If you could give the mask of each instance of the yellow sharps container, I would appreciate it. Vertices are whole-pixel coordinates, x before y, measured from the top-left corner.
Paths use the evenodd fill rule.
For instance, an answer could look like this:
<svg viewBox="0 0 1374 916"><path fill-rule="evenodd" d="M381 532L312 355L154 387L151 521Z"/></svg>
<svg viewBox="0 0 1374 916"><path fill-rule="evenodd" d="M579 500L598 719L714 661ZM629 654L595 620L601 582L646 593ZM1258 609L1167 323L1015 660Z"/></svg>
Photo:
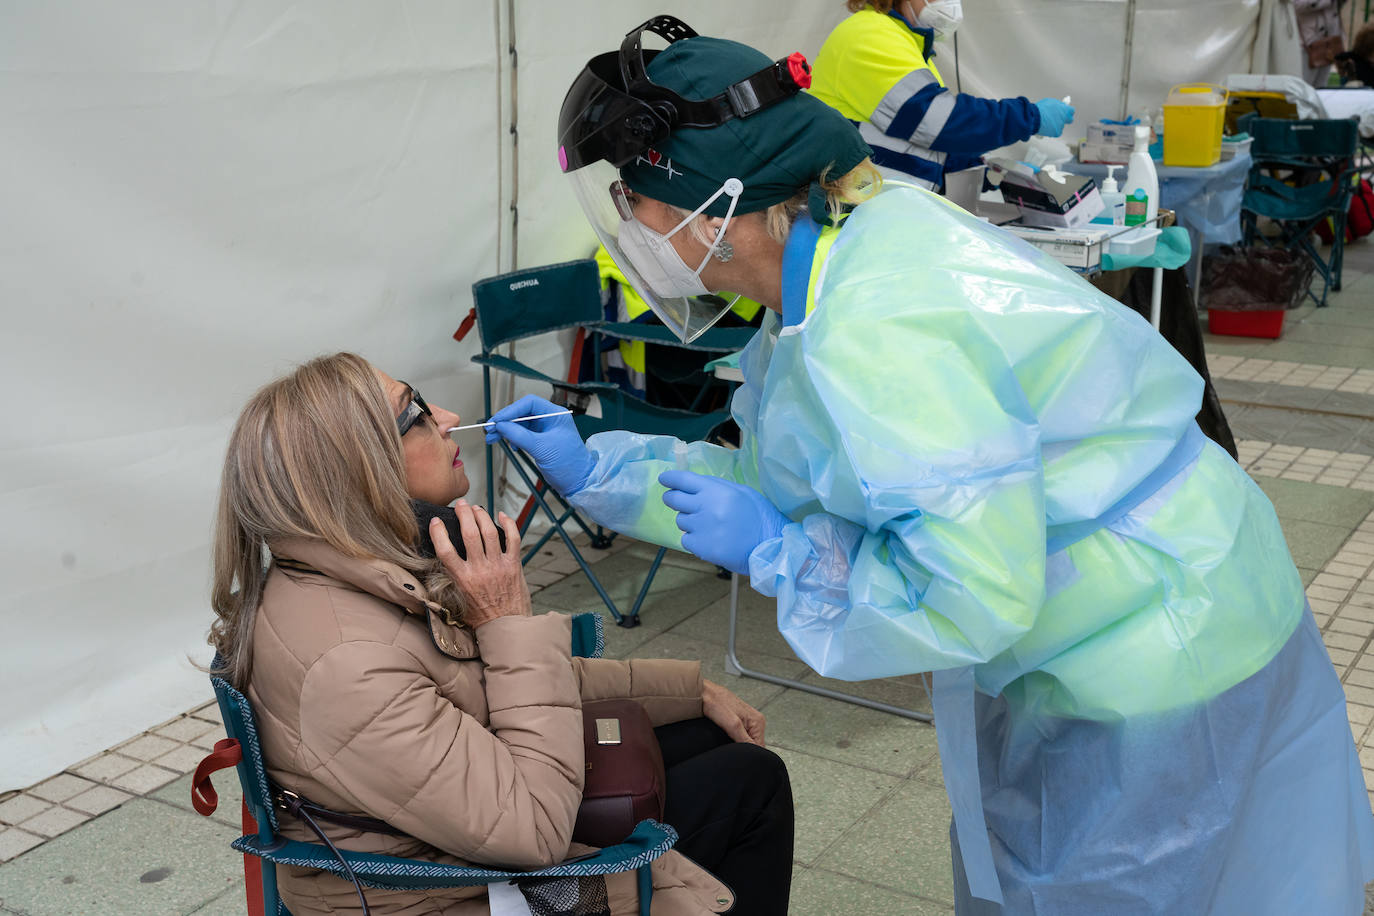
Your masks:
<svg viewBox="0 0 1374 916"><path fill-rule="evenodd" d="M1168 166L1207 167L1216 164L1220 159L1225 118L1227 91L1222 87L1209 84L1176 85L1171 91L1164 106L1163 165Z"/></svg>

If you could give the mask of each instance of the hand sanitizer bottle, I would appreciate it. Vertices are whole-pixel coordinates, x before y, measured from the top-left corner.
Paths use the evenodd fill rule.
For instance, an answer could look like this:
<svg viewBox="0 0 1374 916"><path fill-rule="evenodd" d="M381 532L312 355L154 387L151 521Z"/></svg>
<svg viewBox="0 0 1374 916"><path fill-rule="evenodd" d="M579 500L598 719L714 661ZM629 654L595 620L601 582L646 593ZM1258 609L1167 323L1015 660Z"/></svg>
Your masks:
<svg viewBox="0 0 1374 916"><path fill-rule="evenodd" d="M1150 128L1139 124L1135 129L1135 147L1129 159L1125 189L1127 193L1127 225L1142 224L1153 228L1158 214L1158 198L1159 192L1157 172L1148 150L1149 146ZM1132 218L1140 216L1140 210L1144 210L1142 218Z"/></svg>
<svg viewBox="0 0 1374 916"><path fill-rule="evenodd" d="M1104 222L1109 222L1113 225L1118 226L1124 225L1126 199L1125 194L1121 192L1116 177L1116 171L1121 165L1111 165L1107 167L1108 173L1101 186L1100 195L1104 204L1104 209L1099 219Z"/></svg>

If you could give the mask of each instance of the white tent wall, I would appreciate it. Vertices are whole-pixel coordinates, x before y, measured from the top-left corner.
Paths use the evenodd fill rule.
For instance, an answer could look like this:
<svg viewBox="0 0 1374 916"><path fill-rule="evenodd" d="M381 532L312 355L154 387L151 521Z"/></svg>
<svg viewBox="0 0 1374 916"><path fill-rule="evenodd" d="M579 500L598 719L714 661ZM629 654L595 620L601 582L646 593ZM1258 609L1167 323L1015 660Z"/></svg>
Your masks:
<svg viewBox="0 0 1374 916"><path fill-rule="evenodd" d="M668 7L655 0L561 3L550 0L239 0L55 0L0 6L0 269L0 390L6 391L7 421L0 446L0 791L30 784L207 698L205 679L186 657L207 661L209 542L219 468L232 419L255 387L312 355L351 348L420 387L431 399L475 419L482 413L480 375L469 362L477 336L457 345L448 337L470 305L470 284L484 275L590 254L594 240L554 162L557 111L566 87L589 56L615 48L625 30ZM985 94L1075 95L1083 118L1116 112L1127 3L1110 0L983 0L966 5L969 23L961 34L964 89ZM1288 0L1138 4L1171 12L1140 17L1133 76L1142 86L1221 75L1194 65L1233 67L1262 10L1287 8ZM812 58L844 10L840 0L738 2L702 0L679 12L700 32L742 39L777 57L799 49ZM1186 72L1147 72L1156 58L1140 36L1208 49L1204 55L1171 51L1159 60L1184 61ZM567 343L553 340L520 349L521 358L561 372ZM477 497L484 479L479 435L462 441Z"/></svg>
<svg viewBox="0 0 1374 916"><path fill-rule="evenodd" d="M0 451L0 791L26 785L207 699L208 684L186 657L207 661L209 535L224 444L233 418L255 388L309 356L350 348L419 386L434 401L475 417L481 400L464 352L448 337L468 305L470 281L501 268L502 141L495 5L441 0L242 0L143 0L126 4L66 0L3 6L0 19L0 298L5 312L0 371L7 416Z"/></svg>
<svg viewBox="0 0 1374 916"><path fill-rule="evenodd" d="M1032 99L1071 95L1078 115L1066 134L1082 137L1086 123L1140 112L1143 107L1160 108L1172 85L1194 82L1223 83L1230 73L1263 72L1301 74L1299 48L1291 0L979 0L964 4L966 21L959 33L959 75L963 91L990 97L1024 95ZM949 84L955 82L952 48L945 48L936 59ZM1123 79L1129 77L1129 88L1123 113ZM1125 66L1127 47L1132 51L1129 72Z"/></svg>

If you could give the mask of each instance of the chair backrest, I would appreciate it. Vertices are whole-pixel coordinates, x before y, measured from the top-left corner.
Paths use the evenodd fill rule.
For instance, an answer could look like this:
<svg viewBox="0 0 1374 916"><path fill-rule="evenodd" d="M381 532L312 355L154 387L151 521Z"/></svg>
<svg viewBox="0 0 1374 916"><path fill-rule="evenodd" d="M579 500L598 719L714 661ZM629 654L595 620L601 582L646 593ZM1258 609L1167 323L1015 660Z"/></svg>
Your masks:
<svg viewBox="0 0 1374 916"><path fill-rule="evenodd" d="M595 261L587 258L502 274L475 282L472 288L479 332L484 352L489 352L500 344L556 330L601 322L603 318L599 274Z"/></svg>
<svg viewBox="0 0 1374 916"><path fill-rule="evenodd" d="M258 828L258 839L265 846L276 845L279 841L277 834L278 824L275 807L271 800L271 788L268 780L254 713L248 698L221 677L212 676L211 681L228 737L238 741L242 756L236 768L243 794L244 803ZM258 859L250 860L245 857L245 869L256 868L260 876L260 886L263 899L261 909L253 899L248 900L248 913L270 916L290 916L277 892L275 866L269 861ZM212 670L222 667L222 660L217 652L212 665ZM255 882L248 880L247 893L252 897Z"/></svg>
<svg viewBox="0 0 1374 916"><path fill-rule="evenodd" d="M1272 159L1340 159L1353 157L1358 143L1358 131L1356 122L1348 119L1318 119L1296 120L1269 118L1248 115L1240 119L1240 128L1252 135L1251 157L1257 163Z"/></svg>

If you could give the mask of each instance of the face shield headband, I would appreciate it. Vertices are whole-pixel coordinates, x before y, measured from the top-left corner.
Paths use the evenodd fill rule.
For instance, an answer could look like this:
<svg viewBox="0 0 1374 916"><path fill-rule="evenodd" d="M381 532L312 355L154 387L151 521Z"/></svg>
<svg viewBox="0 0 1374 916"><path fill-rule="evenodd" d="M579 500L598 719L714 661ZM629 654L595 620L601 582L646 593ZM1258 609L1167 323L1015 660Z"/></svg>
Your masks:
<svg viewBox="0 0 1374 916"><path fill-rule="evenodd" d="M658 51L646 51L641 44L644 32L652 32L670 43L698 36L691 27L672 16L660 14L627 33L618 51L595 56L577 77L564 100L559 123L559 165L566 174L601 160L620 168L680 128L713 128L736 118L746 118L792 96L810 84L810 66L799 52L777 61L706 100L690 100L651 80L646 68Z"/></svg>

